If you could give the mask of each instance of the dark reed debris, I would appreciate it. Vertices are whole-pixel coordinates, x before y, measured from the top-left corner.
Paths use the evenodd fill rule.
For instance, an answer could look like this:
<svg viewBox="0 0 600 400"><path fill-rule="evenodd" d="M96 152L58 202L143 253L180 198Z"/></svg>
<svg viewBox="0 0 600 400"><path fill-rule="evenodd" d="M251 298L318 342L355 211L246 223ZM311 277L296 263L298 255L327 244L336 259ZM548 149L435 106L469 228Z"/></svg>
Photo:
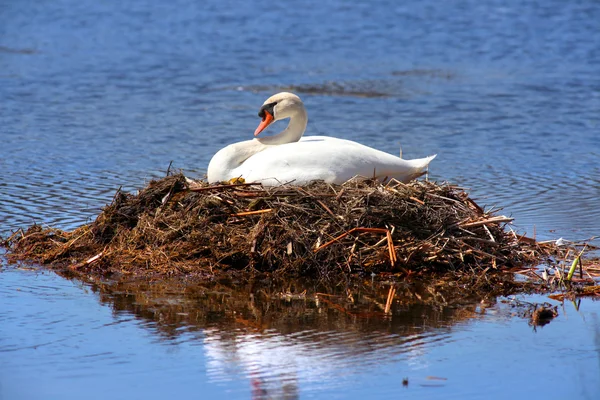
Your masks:
<svg viewBox="0 0 600 400"><path fill-rule="evenodd" d="M190 181L180 173L151 182L137 194L117 193L111 204L105 207L95 221L69 232L35 225L4 240L9 261L34 261L53 268L100 276L121 275L144 277L177 276L212 277L234 271L270 272L290 276L327 276L355 274L390 273L409 276L414 273L456 271L477 273L538 262L552 250L528 238L520 237L505 227L512 219L485 211L471 199L465 191L453 185L421 181L405 184L393 181L385 184L357 178L339 186L318 182L302 187L289 186L269 187L253 184L235 184L212 186L202 181Z"/></svg>

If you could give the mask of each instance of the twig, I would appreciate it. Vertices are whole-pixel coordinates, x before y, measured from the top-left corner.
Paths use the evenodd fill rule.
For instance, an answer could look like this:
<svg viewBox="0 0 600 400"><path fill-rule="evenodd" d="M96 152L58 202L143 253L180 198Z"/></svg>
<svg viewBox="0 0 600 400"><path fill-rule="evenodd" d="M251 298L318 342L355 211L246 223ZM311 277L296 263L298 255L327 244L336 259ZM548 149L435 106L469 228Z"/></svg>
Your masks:
<svg viewBox="0 0 600 400"><path fill-rule="evenodd" d="M336 217L334 213L320 200L317 199L316 201L332 216L335 218Z"/></svg>
<svg viewBox="0 0 600 400"><path fill-rule="evenodd" d="M474 201L469 197L467 197L466 201L476 209L479 213L480 214L484 214L484 210Z"/></svg>
<svg viewBox="0 0 600 400"><path fill-rule="evenodd" d="M72 270L76 270L84 266L90 265L91 264L97 261L104 255L104 251L103 251L88 259L81 263L70 266L71 271Z"/></svg>
<svg viewBox="0 0 600 400"><path fill-rule="evenodd" d="M238 187L247 186L260 185L260 183L238 183L240 184L236 184L218 185L205 187L195 188L190 188L189 190L193 192L198 192L210 190L215 190L228 189Z"/></svg>
<svg viewBox="0 0 600 400"><path fill-rule="evenodd" d="M388 240L387 234L385 238L383 238L373 245L368 248L367 250L369 250L373 248L375 248L382 244L383 242L387 242ZM393 235L395 230L395 226L392 226L391 233Z"/></svg>
<svg viewBox="0 0 600 400"><path fill-rule="evenodd" d="M392 286L391 286L388 293L386 304L384 309L384 313L387 314L390 312L392 303L393 303L393 299L396 293L396 289Z"/></svg>
<svg viewBox="0 0 600 400"><path fill-rule="evenodd" d="M111 205L114 204L114 203L118 196L121 192L122 188L122 186L119 186L119 187L115 193L111 202Z"/></svg>
<svg viewBox="0 0 600 400"><path fill-rule="evenodd" d="M481 238L477 237L469 237L468 236L460 238L463 240L472 240L488 244L494 246L499 246L499 244L498 243L494 241Z"/></svg>
<svg viewBox="0 0 600 400"><path fill-rule="evenodd" d="M489 229L486 225L483 225L484 230L486 231L489 236L491 240L491 241L496 242L495 238L494 237Z"/></svg>
<svg viewBox="0 0 600 400"><path fill-rule="evenodd" d="M511 222L515 219L513 218L502 216L497 216L499 217L494 217L484 220L468 223L466 223L459 225L461 228L465 228L476 227L484 225L491 223L496 223Z"/></svg>
<svg viewBox="0 0 600 400"><path fill-rule="evenodd" d="M524 235L518 235L513 231L512 230L513 234L514 235L518 242L530 244L536 244L536 240L532 238L530 238Z"/></svg>
<svg viewBox="0 0 600 400"><path fill-rule="evenodd" d="M233 191L232 194L238 197L242 197L246 198L253 197L264 197L268 196L267 194L262 191L244 191L236 190L238 191Z"/></svg>
<svg viewBox="0 0 600 400"><path fill-rule="evenodd" d="M320 246L314 250L314 254L315 253L324 248L334 243L355 232L381 233L386 234L388 242L388 249L390 258L390 262L394 265L397 259L391 235L389 229L379 228L375 228L355 227L339 236Z"/></svg>
<svg viewBox="0 0 600 400"><path fill-rule="evenodd" d="M395 249L393 242L392 236L390 231L386 229L386 234L388 241L388 247L390 258L391 264L394 266L397 260Z"/></svg>
<svg viewBox="0 0 600 400"><path fill-rule="evenodd" d="M409 196L409 200L410 199L420 204L421 205L426 205L424 204L426 203L421 200L412 196Z"/></svg>
<svg viewBox="0 0 600 400"><path fill-rule="evenodd" d="M229 215L233 217L248 216L260 214L271 212L272 210L270 207L269 209L265 209L253 211L242 212L234 214Z"/></svg>
<svg viewBox="0 0 600 400"><path fill-rule="evenodd" d="M454 199L431 193L425 193L425 195L438 198L445 200L447 200L455 203L459 205L464 206L464 205L461 201Z"/></svg>

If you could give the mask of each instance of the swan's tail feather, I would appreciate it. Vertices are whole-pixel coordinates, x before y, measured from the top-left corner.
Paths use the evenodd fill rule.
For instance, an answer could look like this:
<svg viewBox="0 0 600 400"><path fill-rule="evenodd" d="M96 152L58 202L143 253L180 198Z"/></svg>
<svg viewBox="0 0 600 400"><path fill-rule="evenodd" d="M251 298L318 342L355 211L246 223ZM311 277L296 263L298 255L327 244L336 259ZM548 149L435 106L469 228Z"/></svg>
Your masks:
<svg viewBox="0 0 600 400"><path fill-rule="evenodd" d="M419 159L409 160L405 160L411 164L410 172L407 175L405 170L403 174L402 173L401 179L397 179L405 183L420 177L428 173L428 167L430 163L438 154Z"/></svg>

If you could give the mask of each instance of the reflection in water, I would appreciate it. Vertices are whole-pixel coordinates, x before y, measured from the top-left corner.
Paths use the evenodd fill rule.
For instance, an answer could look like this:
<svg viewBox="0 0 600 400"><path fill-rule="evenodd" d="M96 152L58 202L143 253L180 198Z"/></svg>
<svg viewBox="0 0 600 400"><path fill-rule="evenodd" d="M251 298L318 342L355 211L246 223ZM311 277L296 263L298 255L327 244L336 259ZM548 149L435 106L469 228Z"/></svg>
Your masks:
<svg viewBox="0 0 600 400"><path fill-rule="evenodd" d="M523 394L542 392L544 398L564 398L576 388L595 394L598 372L598 324L596 303L584 299L580 307L567 302L559 309L560 317L535 331L515 300L471 297L459 290L397 284L398 294L388 314L384 312L388 286L382 283L361 282L334 287L301 284L217 282L202 286L189 283L89 284L63 279L44 271L22 271L5 266L0 281L0 361L2 365L0 397L8 398L122 398L135 391L135 398L169 398L175 391L191 398L248 398L252 393L255 398L336 397L351 398L397 398L401 392L408 398L473 398L475 393L486 393L486 398L525 398ZM525 296L523 302L534 303L549 301L545 296ZM110 383L101 394L90 393L89 388ZM564 380L564 370L574 371L569 380ZM404 377L409 379L408 389L401 386ZM144 376L144 385L131 385ZM558 383L550 388L547 384L549 379ZM428 376L448 378L432 380ZM430 388L443 385L444 390Z"/></svg>
<svg viewBox="0 0 600 400"><path fill-rule="evenodd" d="M462 292L430 284L404 285L397 288L396 299L386 313L386 307L389 285L369 281L344 287L308 286L300 282L289 284L262 281L242 284L238 282L215 282L205 285L174 283L141 283L97 284L92 288L99 293L101 301L119 312L126 311L152 323L164 340L175 340L182 334L199 335L207 358L207 373L212 382L229 381L242 373L251 383L255 398L297 398L299 382L319 386L335 387L347 377L378 365L402 360L414 369L427 368L427 349L450 341L452 325L474 319L480 319L486 312L485 304L496 303L494 298L481 299Z"/></svg>

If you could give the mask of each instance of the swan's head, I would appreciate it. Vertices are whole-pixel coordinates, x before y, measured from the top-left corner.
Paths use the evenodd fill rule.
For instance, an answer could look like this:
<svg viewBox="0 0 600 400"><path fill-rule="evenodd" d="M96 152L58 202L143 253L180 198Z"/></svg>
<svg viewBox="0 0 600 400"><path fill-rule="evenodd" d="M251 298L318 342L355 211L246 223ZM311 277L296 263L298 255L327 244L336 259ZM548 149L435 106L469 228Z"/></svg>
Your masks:
<svg viewBox="0 0 600 400"><path fill-rule="evenodd" d="M273 122L291 117L299 112L306 112L302 101L297 95L287 92L282 92L272 96L265 101L259 111L257 115L263 119L255 131L254 135L257 136Z"/></svg>

